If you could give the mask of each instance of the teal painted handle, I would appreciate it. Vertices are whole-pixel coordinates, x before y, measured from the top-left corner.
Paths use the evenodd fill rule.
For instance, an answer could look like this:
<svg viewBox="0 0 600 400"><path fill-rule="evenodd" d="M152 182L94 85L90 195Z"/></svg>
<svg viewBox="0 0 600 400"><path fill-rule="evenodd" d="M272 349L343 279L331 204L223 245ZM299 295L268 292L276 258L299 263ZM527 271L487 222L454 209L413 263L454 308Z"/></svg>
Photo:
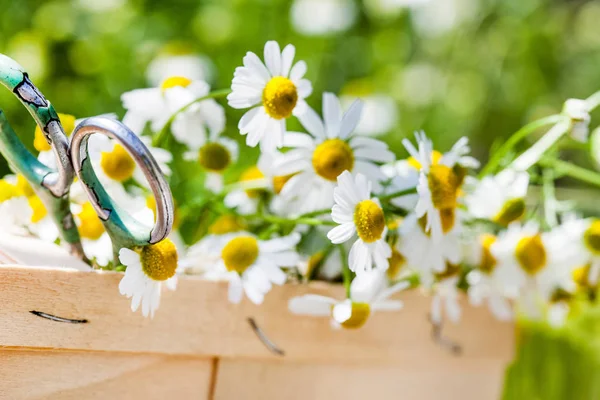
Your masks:
<svg viewBox="0 0 600 400"><path fill-rule="evenodd" d="M76 127L71 138L70 152L74 169L88 195L92 205L102 221L106 230L111 238L115 260L120 248L132 248L145 246L156 243L167 237L171 230L174 218L174 209L172 195L169 187L160 168L148 149L136 134L119 121L103 117L92 117L84 120ZM144 173L156 200L156 221L154 227L150 227L140 222L114 202L101 183L94 171L88 152L88 143L89 137L94 134L100 134L105 135L115 140L125 148Z"/></svg>
<svg viewBox="0 0 600 400"><path fill-rule="evenodd" d="M81 245L78 231L71 213L68 195L74 174L68 151L68 139L64 132L56 112L50 103L31 82L28 75L20 65L7 56L0 54L0 83L12 91L30 113L51 145L57 161L57 169L53 170L40 162L28 151L9 124L3 112L0 109L0 152L8 162L14 171L24 176L29 182L46 207L59 228L60 235L70 246L73 254L85 259Z"/></svg>

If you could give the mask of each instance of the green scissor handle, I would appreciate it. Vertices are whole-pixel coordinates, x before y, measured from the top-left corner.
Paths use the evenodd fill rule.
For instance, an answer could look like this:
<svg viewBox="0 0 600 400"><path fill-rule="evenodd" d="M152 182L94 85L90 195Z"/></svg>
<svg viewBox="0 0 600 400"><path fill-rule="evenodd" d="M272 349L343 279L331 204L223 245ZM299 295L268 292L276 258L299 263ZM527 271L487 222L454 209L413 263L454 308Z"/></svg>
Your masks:
<svg viewBox="0 0 600 400"><path fill-rule="evenodd" d="M77 228L70 210L69 195L70 187L73 181L74 173L70 159L68 149L69 144L57 114L50 102L45 98L33 84L24 70L19 64L7 56L0 54L0 83L12 91L30 113L43 133L46 139L51 146L57 161L55 170L38 161L23 144L8 122L2 110L0 110L0 152L8 162L14 171L24 176L45 205L58 227L60 235L70 246L71 252L81 258L85 259Z"/></svg>
<svg viewBox="0 0 600 400"><path fill-rule="evenodd" d="M70 153L74 169L84 188L92 205L103 223L112 241L115 260L121 248L134 248L156 243L167 237L171 230L174 218L174 207L171 191L156 161L138 136L118 120L102 117L91 117L80 122L72 134L70 148ZM105 135L115 140L127 150L144 174L156 200L156 221L154 227L150 227L138 221L114 201L107 192L95 173L88 152L88 141L92 134Z"/></svg>

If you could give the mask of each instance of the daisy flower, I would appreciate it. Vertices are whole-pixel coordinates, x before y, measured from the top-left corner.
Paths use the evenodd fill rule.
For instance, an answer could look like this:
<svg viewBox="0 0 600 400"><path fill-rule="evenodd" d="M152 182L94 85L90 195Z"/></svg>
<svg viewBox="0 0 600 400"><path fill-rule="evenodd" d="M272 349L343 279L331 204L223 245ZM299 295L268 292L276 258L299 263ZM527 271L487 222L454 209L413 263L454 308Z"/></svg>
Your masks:
<svg viewBox="0 0 600 400"><path fill-rule="evenodd" d="M306 280L312 280L315 276L319 279L328 280L330 281L341 276L343 265L340 250L338 247L334 247L327 251L318 251L309 256L302 256L297 266L300 273Z"/></svg>
<svg viewBox="0 0 600 400"><path fill-rule="evenodd" d="M441 325L443 320L443 314L453 323L457 323L460 319L462 313L458 299L459 294L457 286L459 278L460 266L447 263L445 271L436 275L437 281L432 288L433 294L430 311L430 316L431 320L434 325Z"/></svg>
<svg viewBox="0 0 600 400"><path fill-rule="evenodd" d="M497 262L491 251L491 247L496 240L496 236L487 233L479 236L470 247L469 264L475 268L469 272L466 278L469 284L468 293L469 299L471 304L478 306L486 302L493 315L500 320L504 321L512 319L512 308L506 297L504 288L497 276Z"/></svg>
<svg viewBox="0 0 600 400"><path fill-rule="evenodd" d="M539 301L547 303L554 291L560 289L571 293L575 288L575 283L573 279L573 271L579 265L573 265L578 262L577 247L565 239L562 229L544 233L540 232L538 226L532 222L523 225L516 223L511 224L506 231L502 232L491 246L490 251L496 262L495 270L496 277L504 289L505 295L510 298L518 298L525 312L532 317L539 314Z"/></svg>
<svg viewBox="0 0 600 400"><path fill-rule="evenodd" d="M478 161L467 155L470 150L468 146L468 140L465 136L457 142L448 153L443 154L436 162L431 142L423 132L418 132L416 136L418 144L418 151L406 138L402 142L420 169L419 182L417 188L419 196L415 211L418 217L426 216L426 232L430 232L434 241L439 242L444 234L452 230L455 226L459 192L466 174L466 168L478 167Z"/></svg>
<svg viewBox="0 0 600 400"><path fill-rule="evenodd" d="M162 52L150 62L146 70L146 77L152 86L159 86L167 79L174 76L186 77L193 81L210 81L211 71L213 66L209 58L200 54L186 53L181 54L180 49L176 49L174 54L172 50L167 49L167 51Z"/></svg>
<svg viewBox="0 0 600 400"><path fill-rule="evenodd" d="M206 82L199 80L193 81L185 76L171 76L163 81L160 87L138 89L124 93L121 97L123 107L127 110L122 122L137 134L141 134L148 122L153 133L161 130L173 115L187 105L209 94L211 88ZM206 131L220 133L224 128L225 120L224 109L213 99L207 99L193 104L176 116L171 127L173 135L177 141L193 147L206 133Z"/></svg>
<svg viewBox="0 0 600 400"><path fill-rule="evenodd" d="M219 193L223 188L223 173L229 166L237 162L239 150L237 142L228 138L221 137L214 135L197 149L190 150L183 155L185 160L192 161L196 161L206 173L205 186L214 193Z"/></svg>
<svg viewBox="0 0 600 400"><path fill-rule="evenodd" d="M312 294L308 294L290 299L288 306L293 314L323 317L331 317L332 326L338 328L356 329L362 327L373 313L377 311L398 311L404 306L400 300L390 300L389 297L409 287L409 282L400 282L388 288L383 270L372 270L355 277L350 286L350 298L341 301L330 297Z"/></svg>
<svg viewBox="0 0 600 400"><path fill-rule="evenodd" d="M419 169L414 166L414 162L407 160L399 160L393 163L382 165L381 169L385 176L390 180L388 185L384 189L383 194L390 194L418 187L417 186L419 181ZM390 203L397 207L407 210L414 210L420 196L416 193L412 194L408 194L390 199Z"/></svg>
<svg viewBox="0 0 600 400"><path fill-rule="evenodd" d="M113 258L113 251L111 239L105 230L102 222L90 202L88 201L81 205L75 204L71 204L71 210L74 216L75 222L78 228L83 249L87 257L94 261L99 265L105 267Z"/></svg>
<svg viewBox="0 0 600 400"><path fill-rule="evenodd" d="M358 274L371 270L374 263L377 268L385 270L389 267L388 259L392 254L391 248L385 240L387 230L384 214L378 199L371 197L371 184L363 174L357 174L355 178L349 171L345 171L337 177L338 185L334 190L333 195L336 203L332 209L332 219L340 225L330 230L327 236L334 244L344 243L356 235L358 236L349 253L349 266L351 270Z"/></svg>
<svg viewBox="0 0 600 400"><path fill-rule="evenodd" d="M459 224L453 229L436 241L432 237L426 230L426 225L424 217L418 218L415 213L410 213L403 221L398 230L401 237L399 248L400 252L406 259L409 266L417 272L424 287L431 287L434 281L434 274L441 273L445 270L448 263L453 264L457 264L461 262L462 254L458 228Z"/></svg>
<svg viewBox="0 0 600 400"><path fill-rule="evenodd" d="M259 165L253 165L242 172L238 180L240 188L233 190L226 195L224 199L224 203L227 207L235 209L239 214L246 215L256 213L260 199L268 193L269 181L265 176Z"/></svg>
<svg viewBox="0 0 600 400"><path fill-rule="evenodd" d="M134 313L141 304L143 316L152 318L160 303L162 283L172 290L176 288L177 278L175 274L178 262L177 250L173 242L167 238L155 244L147 245L136 251L125 248L119 250L119 260L126 268L124 276L121 280L119 286L120 293L132 299L131 308Z"/></svg>
<svg viewBox="0 0 600 400"><path fill-rule="evenodd" d="M284 134L286 130L286 119L293 115L299 116L306 110L307 106L304 99L312 93L311 83L303 77L306 72L306 65L305 61L300 61L292 66L295 53L295 47L289 43L281 52L277 41L268 41L264 48L264 64L254 52L248 52L243 60L244 66L236 68L231 88L233 92L228 95L228 102L231 107L238 109L251 108L242 117L239 122L238 127L242 135L247 135L246 140L247 145L253 147L260 143L261 149L267 153L283 146Z"/></svg>
<svg viewBox="0 0 600 400"><path fill-rule="evenodd" d="M557 234L563 237L564 242L568 243L572 243L576 250L574 250L575 258L571 259L573 263L578 264L579 267L584 268L587 273L586 280L590 285L594 286L599 282L600 274L600 219L586 219L568 218L560 226L556 228Z"/></svg>
<svg viewBox="0 0 600 400"><path fill-rule="evenodd" d="M474 190L465 197L465 203L469 212L473 217L478 218L488 219L497 223L503 226L507 226L512 222L520 220L523 216L525 212L525 199L529 182L529 175L525 172L518 172L507 169L494 176L489 176L484 178L479 182L474 185Z"/></svg>
<svg viewBox="0 0 600 400"><path fill-rule="evenodd" d="M268 240L260 240L250 233L246 232L238 232L236 233L222 236L219 246L214 246L210 251L211 257L217 256L215 265L213 270L208 272L205 276L210 279L224 279L229 281L229 302L238 303L242 300L243 292L254 304L262 304L265 295L272 289L272 284L281 285L286 282L286 275L281 268L295 266L300 260L295 248L301 238L298 233L293 233L287 236L275 238Z"/></svg>
<svg viewBox="0 0 600 400"><path fill-rule="evenodd" d="M346 170L354 174L361 173L371 180L376 193L382 189L380 183L386 179L378 164L393 161L394 156L385 143L375 139L354 135L353 132L361 116L362 103L357 99L344 114L337 96L330 93L323 93L323 120L310 108L298 119L310 134L295 132L288 132L283 145L290 148L274 166L283 175L294 175L282 188L281 196L289 200L301 197L301 212L308 212L330 207L333 203L333 192L338 176Z"/></svg>

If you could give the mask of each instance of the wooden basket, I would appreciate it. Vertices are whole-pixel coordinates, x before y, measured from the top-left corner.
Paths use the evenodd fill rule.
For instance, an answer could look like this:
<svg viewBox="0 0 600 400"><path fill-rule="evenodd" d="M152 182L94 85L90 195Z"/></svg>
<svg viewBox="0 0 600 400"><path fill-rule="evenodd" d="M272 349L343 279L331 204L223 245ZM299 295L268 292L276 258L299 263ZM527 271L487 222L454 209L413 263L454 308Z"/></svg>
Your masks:
<svg viewBox="0 0 600 400"><path fill-rule="evenodd" d="M320 399L446 399L475 400L498 399L505 367L513 354L513 325L497 322L486 308L475 309L464 304L462 321L457 325L444 327L443 335L462 345L462 354L456 355L433 340L427 316L431 300L414 291L400 295L406 306L400 313L376 313L361 330L332 330L328 319L293 316L287 309L288 298L309 292L343 298L343 288L325 284L289 285L274 288L260 307L245 301L238 306L227 303L227 283L206 281L192 277L181 278L176 292L164 291L160 307L153 321L130 311L130 301L117 293L122 274L6 266L0 269L0 398L5 399L108 399L112 398L143 399L217 399L221 400ZM269 339L284 351L283 355L274 354L259 338L247 318L252 318ZM86 321L77 323L50 320L51 316Z"/></svg>

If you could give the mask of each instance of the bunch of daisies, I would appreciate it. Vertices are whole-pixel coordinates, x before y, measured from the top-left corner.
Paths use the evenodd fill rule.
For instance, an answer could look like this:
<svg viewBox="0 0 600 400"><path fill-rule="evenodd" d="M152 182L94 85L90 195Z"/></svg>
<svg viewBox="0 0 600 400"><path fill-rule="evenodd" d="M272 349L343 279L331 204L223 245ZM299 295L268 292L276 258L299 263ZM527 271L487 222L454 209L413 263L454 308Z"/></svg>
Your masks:
<svg viewBox="0 0 600 400"><path fill-rule="evenodd" d="M262 58L249 51L234 73L230 90L212 90L192 64L169 72L169 63L164 63L160 86L123 93L124 123L144 140L168 177L175 197L176 219L169 239L137 251L123 248L115 261L108 236L75 182L72 208L87 256L102 268L126 270L119 291L132 299L131 308L152 316L158 308L163 285L174 290L178 274L191 274L229 282L228 301L238 303L245 298L260 305L274 285L319 279L341 283L346 289L344 299L309 294L289 300L289 308L292 313L328 317L335 327L356 328L363 326L375 311L395 311L402 308L397 292L417 289L431 296L430 318L435 323L460 321L461 304L486 305L497 318L505 321L520 315L562 324L580 301L595 301L600 279L600 221L578 214L572 202L556 200L555 180L568 176L599 186L600 174L560 160L561 150L576 141L587 143L600 138L600 129L590 134L590 112L600 104L598 93L585 100L569 99L560 113L528 124L494 150L485 166L470 155L469 139L462 137L449 149L437 149L423 131L402 140L409 157L399 160L383 141L356 133L364 107L360 99L344 107L335 93L322 93L321 110L309 106L312 88L305 61L295 61L295 46L268 41ZM132 157L119 145L100 138L89 145L98 175L118 202L151 226L155 202ZM20 176L6 176L0 183L0 212L12 231L57 241L57 233L47 221L44 207ZM243 110L233 134L226 137L225 109L218 99L226 96L229 107ZM41 132L36 132L35 146L42 162L51 163ZM545 127L551 127L523 152L520 143ZM60 115L67 132L77 124L74 116Z"/></svg>

